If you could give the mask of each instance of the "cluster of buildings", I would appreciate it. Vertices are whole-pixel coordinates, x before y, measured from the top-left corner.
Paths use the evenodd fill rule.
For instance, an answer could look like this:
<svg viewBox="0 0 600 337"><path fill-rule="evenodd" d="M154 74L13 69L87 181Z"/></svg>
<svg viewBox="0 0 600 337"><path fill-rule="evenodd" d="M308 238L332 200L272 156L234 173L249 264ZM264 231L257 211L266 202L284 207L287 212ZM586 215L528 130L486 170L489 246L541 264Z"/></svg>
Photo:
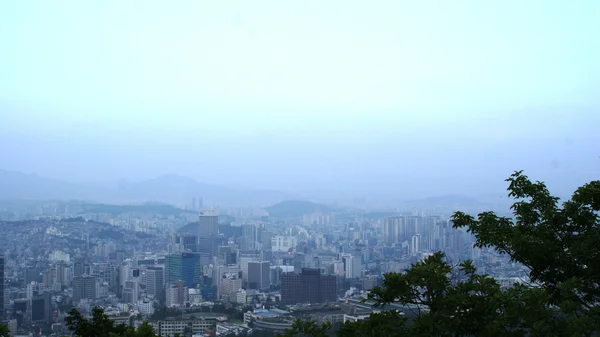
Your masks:
<svg viewBox="0 0 600 337"><path fill-rule="evenodd" d="M86 316L94 306L101 306L115 322L135 325L147 319L161 337L182 334L246 333L251 329L281 331L296 318L305 317L337 324L366 317L375 309L361 301L371 288L381 284L383 273L402 272L413 263L441 249L453 262L471 258L485 272L504 280L512 280L527 274L522 267L508 262L508 258L473 246L473 238L465 232L452 228L451 222L442 216L410 213L384 217L368 217L357 211L340 211L336 213L310 213L298 218L270 219L265 212L243 212L236 210L240 217L224 223L214 211L195 213L193 222L189 223L189 213L169 218L161 217L154 223L150 215L132 217L103 215L109 222L98 222L95 213L87 217L62 216L15 222L0 222L0 230L7 233L5 242L1 242L0 271L0 315L15 333L48 334L67 334L63 320L69 309L76 308Z"/></svg>

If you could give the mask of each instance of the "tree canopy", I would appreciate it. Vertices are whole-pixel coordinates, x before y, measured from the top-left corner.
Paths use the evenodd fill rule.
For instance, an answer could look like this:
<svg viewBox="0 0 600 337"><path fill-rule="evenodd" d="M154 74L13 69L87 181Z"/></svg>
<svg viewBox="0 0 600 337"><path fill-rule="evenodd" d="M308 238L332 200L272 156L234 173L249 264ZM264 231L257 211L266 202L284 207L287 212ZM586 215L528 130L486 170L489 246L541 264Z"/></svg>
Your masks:
<svg viewBox="0 0 600 337"><path fill-rule="evenodd" d="M91 321L85 318L80 312L75 309L72 309L65 318L66 325L73 334L78 337L157 337L152 326L145 321L137 330L134 327L122 325L124 324L117 325L105 314L103 309L99 307L95 307L92 311L92 317Z"/></svg>
<svg viewBox="0 0 600 337"><path fill-rule="evenodd" d="M0 323L0 337L10 337L11 335L10 330L8 326L2 323Z"/></svg>
<svg viewBox="0 0 600 337"><path fill-rule="evenodd" d="M492 212L483 212L476 217L460 212L453 214L452 219L454 228L464 228L476 238L476 246L492 248L529 268L530 284L517 284L504 290L495 279L487 275L478 273L472 262L467 260L455 266L449 263L442 252L438 252L414 264L404 273L385 273L382 286L373 288L367 298L376 308L395 303L411 310L403 312L388 308L363 320L344 323L335 334L342 336L591 336L600 331L600 310L597 304L600 299L600 229L599 225L600 203L600 181L593 181L577 189L569 200L559 204L559 199L550 194L544 183L531 181L520 170L507 178L509 196L515 199L512 209L514 217L501 217ZM330 325L318 326L312 321L297 321L283 336L303 335L317 337L327 335Z"/></svg>

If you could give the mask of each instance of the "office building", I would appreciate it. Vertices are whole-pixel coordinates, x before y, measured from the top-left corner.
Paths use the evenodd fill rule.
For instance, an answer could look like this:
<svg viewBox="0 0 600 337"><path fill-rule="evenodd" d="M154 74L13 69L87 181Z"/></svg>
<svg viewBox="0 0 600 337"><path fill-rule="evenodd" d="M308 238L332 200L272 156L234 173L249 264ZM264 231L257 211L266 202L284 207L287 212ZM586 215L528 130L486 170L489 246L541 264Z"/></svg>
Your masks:
<svg viewBox="0 0 600 337"><path fill-rule="evenodd" d="M295 249L297 245L297 240L295 237L291 236L275 236L271 238L271 248L273 252L287 252L291 249Z"/></svg>
<svg viewBox="0 0 600 337"><path fill-rule="evenodd" d="M239 254L239 258L238 258L240 266L242 273L242 279L246 281L247 281L248 277L248 264L251 262L255 262L262 261L261 254L260 252L240 252Z"/></svg>
<svg viewBox="0 0 600 337"><path fill-rule="evenodd" d="M106 282L108 285L110 291L116 293L119 285L117 281L118 275L118 270L116 266L110 263L99 263L92 265L91 272L92 276L96 277L100 282Z"/></svg>
<svg viewBox="0 0 600 337"><path fill-rule="evenodd" d="M181 307L187 302L188 288L184 285L183 281L177 281L176 283L168 285L166 289L166 299L165 303L167 307Z"/></svg>
<svg viewBox="0 0 600 337"><path fill-rule="evenodd" d="M219 232L218 217L217 212L208 211L210 212L201 212L199 216L198 235L199 238L208 238L212 237L217 236Z"/></svg>
<svg viewBox="0 0 600 337"><path fill-rule="evenodd" d="M302 268L301 273L285 273L281 275L281 300L282 304L311 303L322 303L337 300L337 286L336 277L331 275L321 275L320 270L318 269Z"/></svg>
<svg viewBox="0 0 600 337"><path fill-rule="evenodd" d="M344 254L342 257L342 261L344 265L344 273L345 277L349 279L356 278L361 278L361 273L362 265L360 256L353 256L349 254Z"/></svg>
<svg viewBox="0 0 600 337"><path fill-rule="evenodd" d="M31 320L33 323L42 322L51 322L51 298L49 293L45 292L41 294L34 296L31 301Z"/></svg>
<svg viewBox="0 0 600 337"><path fill-rule="evenodd" d="M180 280L183 280L185 286L192 289L197 284L201 283L202 265L202 257L208 257L200 253L188 252L178 252L169 255L166 257L165 272L165 283L167 284L174 283ZM207 258L205 258L205 265L209 262Z"/></svg>
<svg viewBox="0 0 600 337"><path fill-rule="evenodd" d="M80 260L76 260L73 265L73 276L74 278L79 277L84 275L85 269L85 264L83 260L79 259Z"/></svg>
<svg viewBox="0 0 600 337"><path fill-rule="evenodd" d="M173 283L177 281L182 279L182 252L176 252L166 256L165 269L164 278L165 276L165 284Z"/></svg>
<svg viewBox="0 0 600 337"><path fill-rule="evenodd" d="M98 283L97 279L93 277L88 276L86 277L78 277L73 280L73 302L77 303L78 302L83 299L93 300L98 297Z"/></svg>
<svg viewBox="0 0 600 337"><path fill-rule="evenodd" d="M139 285L137 281L138 280L130 280L125 282L125 284L124 288L122 292L122 302L125 303L133 304L138 302L139 298Z"/></svg>
<svg viewBox="0 0 600 337"><path fill-rule="evenodd" d="M251 251L257 249L257 227L253 224L245 224L241 226L242 228L242 236L240 239L240 249L243 251Z"/></svg>
<svg viewBox="0 0 600 337"><path fill-rule="evenodd" d="M183 247L185 251L196 252L198 251L198 246L197 248L198 242L198 237L195 235L186 235L182 236L182 241Z"/></svg>
<svg viewBox="0 0 600 337"><path fill-rule="evenodd" d="M157 301L162 302L164 298L164 271L162 267L148 267L144 275L144 279L146 288L146 293L153 296Z"/></svg>
<svg viewBox="0 0 600 337"><path fill-rule="evenodd" d="M239 273L226 273L220 280L218 291L219 298L229 299L230 295L242 289L242 281L239 277Z"/></svg>
<svg viewBox="0 0 600 337"><path fill-rule="evenodd" d="M248 289L256 289L261 291L270 289L270 263L266 261L258 262L252 261L248 263Z"/></svg>

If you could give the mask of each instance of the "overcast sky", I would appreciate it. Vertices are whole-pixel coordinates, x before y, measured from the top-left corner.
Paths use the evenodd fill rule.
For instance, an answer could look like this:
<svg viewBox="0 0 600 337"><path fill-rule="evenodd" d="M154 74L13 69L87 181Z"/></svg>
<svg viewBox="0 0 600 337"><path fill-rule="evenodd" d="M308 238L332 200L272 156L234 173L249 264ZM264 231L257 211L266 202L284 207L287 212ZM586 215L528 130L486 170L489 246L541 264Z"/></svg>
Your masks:
<svg viewBox="0 0 600 337"><path fill-rule="evenodd" d="M513 170L524 169L531 176L564 191L600 176L600 1L527 0L509 1L307 1L4 1L0 2L0 168L28 172L73 181L126 179L143 179L167 173L190 176L205 182L287 190L324 189L367 191L394 191L407 197L455 193L475 195L506 188L503 181Z"/></svg>

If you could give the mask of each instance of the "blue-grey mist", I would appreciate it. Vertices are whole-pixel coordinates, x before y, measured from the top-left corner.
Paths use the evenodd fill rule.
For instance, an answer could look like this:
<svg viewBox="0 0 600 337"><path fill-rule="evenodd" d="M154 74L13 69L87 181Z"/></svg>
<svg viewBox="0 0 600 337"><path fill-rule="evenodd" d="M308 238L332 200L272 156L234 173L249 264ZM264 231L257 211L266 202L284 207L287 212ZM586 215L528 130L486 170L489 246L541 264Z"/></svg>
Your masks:
<svg viewBox="0 0 600 337"><path fill-rule="evenodd" d="M408 199L451 194L473 196L504 194L506 176L522 168L532 179L544 181L561 196L600 174L600 42L600 1L525 1L290 1L3 1L0 10L0 169L30 173L73 182L137 181L171 173L190 177L205 183L321 195Z"/></svg>

